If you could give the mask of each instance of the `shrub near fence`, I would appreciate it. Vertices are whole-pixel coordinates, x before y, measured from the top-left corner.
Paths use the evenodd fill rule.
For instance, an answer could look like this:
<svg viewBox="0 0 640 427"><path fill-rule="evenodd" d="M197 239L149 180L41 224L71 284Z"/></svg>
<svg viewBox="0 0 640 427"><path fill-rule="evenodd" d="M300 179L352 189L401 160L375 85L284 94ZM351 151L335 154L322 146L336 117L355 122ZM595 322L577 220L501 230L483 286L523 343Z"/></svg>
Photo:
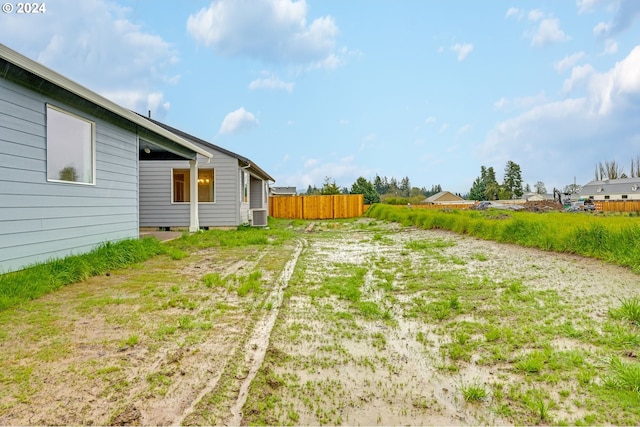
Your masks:
<svg viewBox="0 0 640 427"><path fill-rule="evenodd" d="M364 211L364 197L361 193L352 195L297 196L287 197L270 197L269 202L269 215L274 218L287 219L328 219L361 217Z"/></svg>

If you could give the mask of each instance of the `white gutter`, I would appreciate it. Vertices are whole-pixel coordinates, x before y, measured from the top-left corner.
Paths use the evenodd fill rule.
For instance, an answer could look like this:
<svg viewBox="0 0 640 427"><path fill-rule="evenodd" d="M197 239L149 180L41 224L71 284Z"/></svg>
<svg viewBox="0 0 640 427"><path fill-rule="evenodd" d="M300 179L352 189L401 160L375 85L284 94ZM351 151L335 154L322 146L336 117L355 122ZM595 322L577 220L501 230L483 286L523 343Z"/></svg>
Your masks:
<svg viewBox="0 0 640 427"><path fill-rule="evenodd" d="M17 66L36 75L41 78L54 84L59 87L83 98L137 125L208 158L214 157L211 153L195 145L159 126L143 118L135 113L120 106L98 94L48 68L16 52L0 43L0 57Z"/></svg>

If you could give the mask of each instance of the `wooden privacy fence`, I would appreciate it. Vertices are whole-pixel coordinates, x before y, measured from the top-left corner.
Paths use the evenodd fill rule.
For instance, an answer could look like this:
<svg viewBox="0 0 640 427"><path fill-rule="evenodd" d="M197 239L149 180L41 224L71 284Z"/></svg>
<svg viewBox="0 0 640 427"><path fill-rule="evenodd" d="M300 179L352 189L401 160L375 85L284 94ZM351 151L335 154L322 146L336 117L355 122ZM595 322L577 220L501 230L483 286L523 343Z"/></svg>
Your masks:
<svg viewBox="0 0 640 427"><path fill-rule="evenodd" d="M274 218L291 219L328 219L361 217L364 211L364 197L361 193L351 195L329 195L307 196L277 197L269 197L269 215Z"/></svg>
<svg viewBox="0 0 640 427"><path fill-rule="evenodd" d="M625 212L635 212L640 211L640 200L634 200L630 201L593 201L597 211L602 211Z"/></svg>

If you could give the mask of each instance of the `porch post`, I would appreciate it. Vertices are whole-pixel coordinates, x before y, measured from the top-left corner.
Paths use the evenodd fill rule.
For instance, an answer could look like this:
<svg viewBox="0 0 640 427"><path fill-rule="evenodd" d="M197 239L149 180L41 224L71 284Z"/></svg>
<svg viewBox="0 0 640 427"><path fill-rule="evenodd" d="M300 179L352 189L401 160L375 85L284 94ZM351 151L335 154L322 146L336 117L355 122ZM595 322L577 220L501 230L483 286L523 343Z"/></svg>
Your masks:
<svg viewBox="0 0 640 427"><path fill-rule="evenodd" d="M199 229L198 197L198 174L197 160L189 160L190 166L190 221L189 232L197 232Z"/></svg>

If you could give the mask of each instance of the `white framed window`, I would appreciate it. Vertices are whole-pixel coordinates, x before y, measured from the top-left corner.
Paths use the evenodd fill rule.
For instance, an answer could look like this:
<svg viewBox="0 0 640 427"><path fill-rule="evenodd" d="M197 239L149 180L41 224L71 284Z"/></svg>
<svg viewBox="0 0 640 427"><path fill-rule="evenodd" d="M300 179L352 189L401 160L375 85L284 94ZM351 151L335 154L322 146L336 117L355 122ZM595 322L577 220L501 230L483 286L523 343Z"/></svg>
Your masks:
<svg viewBox="0 0 640 427"><path fill-rule="evenodd" d="M95 123L47 104L46 111L46 142L47 164L47 181L95 185Z"/></svg>
<svg viewBox="0 0 640 427"><path fill-rule="evenodd" d="M172 169L172 203L190 203L190 169ZM211 168L203 168L198 170L198 203L215 203L215 171Z"/></svg>

